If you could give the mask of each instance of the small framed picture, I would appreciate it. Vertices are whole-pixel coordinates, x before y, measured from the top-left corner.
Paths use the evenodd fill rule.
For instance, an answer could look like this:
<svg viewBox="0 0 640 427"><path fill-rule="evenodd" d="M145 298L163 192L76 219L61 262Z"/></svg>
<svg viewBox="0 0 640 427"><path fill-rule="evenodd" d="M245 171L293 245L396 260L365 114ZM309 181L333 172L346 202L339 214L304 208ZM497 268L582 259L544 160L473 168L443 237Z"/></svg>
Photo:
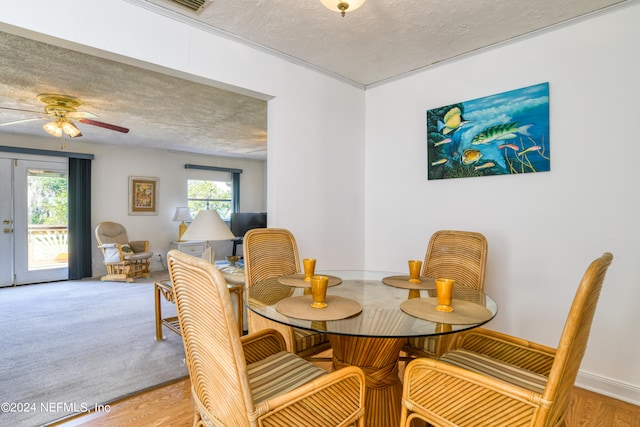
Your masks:
<svg viewBox="0 0 640 427"><path fill-rule="evenodd" d="M158 178L152 177L141 177L129 176L129 199L128 203L129 207L129 215L158 215Z"/></svg>

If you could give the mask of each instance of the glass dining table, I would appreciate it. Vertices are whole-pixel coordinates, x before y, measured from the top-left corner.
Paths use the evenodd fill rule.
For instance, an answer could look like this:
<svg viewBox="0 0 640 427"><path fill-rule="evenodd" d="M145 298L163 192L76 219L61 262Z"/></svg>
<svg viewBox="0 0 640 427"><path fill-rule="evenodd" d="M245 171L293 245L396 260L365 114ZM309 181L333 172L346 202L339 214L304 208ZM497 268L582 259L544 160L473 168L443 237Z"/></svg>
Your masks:
<svg viewBox="0 0 640 427"><path fill-rule="evenodd" d="M458 332L478 327L489 321L496 315L498 307L494 300L482 292L461 285L455 286L452 304L454 310L451 314L435 311L435 284L432 278L421 278L422 284L416 285L408 282L409 277L400 273L372 271L336 270L315 272L330 277L326 300L328 307L323 309L310 308L311 298L309 285L303 281L302 275L284 276L253 285L245 290L245 303L250 311L269 319L293 327L326 333L332 347L332 365L334 370L351 365L362 367L366 377L365 426L395 426L399 424L401 407L402 385L398 372L401 350L408 337L434 336Z"/></svg>

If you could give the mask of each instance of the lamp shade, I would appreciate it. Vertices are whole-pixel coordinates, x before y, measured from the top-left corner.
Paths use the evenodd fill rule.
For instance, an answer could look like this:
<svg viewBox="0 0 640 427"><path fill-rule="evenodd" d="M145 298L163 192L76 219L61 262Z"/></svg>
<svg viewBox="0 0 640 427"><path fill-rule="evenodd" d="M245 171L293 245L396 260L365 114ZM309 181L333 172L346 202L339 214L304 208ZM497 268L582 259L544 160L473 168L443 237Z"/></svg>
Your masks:
<svg viewBox="0 0 640 427"><path fill-rule="evenodd" d="M236 239L226 224L215 210L200 210L189 227L182 237L182 240L202 240L206 241L227 240Z"/></svg>
<svg viewBox="0 0 640 427"><path fill-rule="evenodd" d="M190 211L188 207L177 207L173 218L173 221L192 221L193 219L191 215Z"/></svg>

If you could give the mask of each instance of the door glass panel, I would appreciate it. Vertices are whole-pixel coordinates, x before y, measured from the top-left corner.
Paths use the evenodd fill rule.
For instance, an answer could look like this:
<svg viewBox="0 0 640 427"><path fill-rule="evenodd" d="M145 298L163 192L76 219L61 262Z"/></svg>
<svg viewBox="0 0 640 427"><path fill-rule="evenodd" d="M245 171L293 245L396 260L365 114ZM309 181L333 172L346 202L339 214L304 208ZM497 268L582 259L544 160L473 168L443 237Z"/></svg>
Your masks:
<svg viewBox="0 0 640 427"><path fill-rule="evenodd" d="M28 193L27 215L28 221L28 271L52 268L66 267L68 260L68 211L67 207L68 179L66 172L37 169L31 169L27 170Z"/></svg>

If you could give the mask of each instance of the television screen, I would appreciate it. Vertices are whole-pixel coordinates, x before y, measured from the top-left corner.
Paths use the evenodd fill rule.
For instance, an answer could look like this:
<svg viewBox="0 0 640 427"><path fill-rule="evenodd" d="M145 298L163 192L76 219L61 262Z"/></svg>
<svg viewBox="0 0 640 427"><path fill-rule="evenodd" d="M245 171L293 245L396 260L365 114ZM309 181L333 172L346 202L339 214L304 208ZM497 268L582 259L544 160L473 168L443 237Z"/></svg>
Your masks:
<svg viewBox="0 0 640 427"><path fill-rule="evenodd" d="M265 213L239 212L241 213L232 213L230 219L230 228L232 233L238 238L242 238L248 230L256 228L267 228L267 214Z"/></svg>

